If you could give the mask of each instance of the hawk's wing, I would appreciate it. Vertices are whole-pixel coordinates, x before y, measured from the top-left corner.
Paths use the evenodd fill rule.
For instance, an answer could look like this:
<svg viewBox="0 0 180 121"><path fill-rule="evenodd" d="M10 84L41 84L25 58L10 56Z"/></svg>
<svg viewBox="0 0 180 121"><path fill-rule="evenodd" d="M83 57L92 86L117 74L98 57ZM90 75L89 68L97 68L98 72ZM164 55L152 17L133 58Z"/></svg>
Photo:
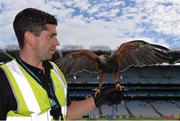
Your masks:
<svg viewBox="0 0 180 121"><path fill-rule="evenodd" d="M70 74L75 74L81 71L97 72L98 70L97 66L93 63L92 59L89 58L89 57L82 55L84 56L74 57L70 54L72 53L69 54L64 57L57 59L55 62L61 70L65 75Z"/></svg>
<svg viewBox="0 0 180 121"><path fill-rule="evenodd" d="M114 54L113 56L117 63L120 71L124 71L126 69L131 66L137 66L141 67L156 64L160 64L165 62L169 62L169 61L171 58L170 54L168 54L169 50L168 48L158 45L154 44L151 44L141 40L137 40L133 41L127 42L121 45Z"/></svg>

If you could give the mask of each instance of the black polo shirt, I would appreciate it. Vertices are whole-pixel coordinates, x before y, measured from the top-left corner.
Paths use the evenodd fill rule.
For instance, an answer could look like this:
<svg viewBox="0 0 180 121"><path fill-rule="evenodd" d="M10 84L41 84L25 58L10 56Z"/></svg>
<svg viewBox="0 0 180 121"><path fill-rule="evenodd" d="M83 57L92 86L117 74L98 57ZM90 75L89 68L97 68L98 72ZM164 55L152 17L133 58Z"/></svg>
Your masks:
<svg viewBox="0 0 180 121"><path fill-rule="evenodd" d="M50 69L52 69L53 68L50 62L47 61L43 62L43 64L45 68L45 73L40 69L36 67L32 66L28 64L18 57L17 56L16 60L35 80L45 89L49 97L57 103L58 103L57 99L55 95L53 86L52 81L50 75ZM8 80L4 72L0 67L0 120L5 120L7 116L7 113L12 110L16 110L17 108L17 104L16 99L14 95Z"/></svg>

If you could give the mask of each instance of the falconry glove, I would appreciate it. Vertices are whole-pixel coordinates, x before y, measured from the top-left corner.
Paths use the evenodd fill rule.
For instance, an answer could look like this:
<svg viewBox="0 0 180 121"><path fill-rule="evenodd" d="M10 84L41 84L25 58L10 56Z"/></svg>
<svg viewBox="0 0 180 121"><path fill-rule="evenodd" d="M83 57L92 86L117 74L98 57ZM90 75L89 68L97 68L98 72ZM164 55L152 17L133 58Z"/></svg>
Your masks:
<svg viewBox="0 0 180 121"><path fill-rule="evenodd" d="M99 90L98 94L96 90L93 94L93 96L96 107L99 107L104 104L111 105L120 103L123 99L124 94L124 90L118 90L115 86L112 86L108 87L103 87L100 89Z"/></svg>

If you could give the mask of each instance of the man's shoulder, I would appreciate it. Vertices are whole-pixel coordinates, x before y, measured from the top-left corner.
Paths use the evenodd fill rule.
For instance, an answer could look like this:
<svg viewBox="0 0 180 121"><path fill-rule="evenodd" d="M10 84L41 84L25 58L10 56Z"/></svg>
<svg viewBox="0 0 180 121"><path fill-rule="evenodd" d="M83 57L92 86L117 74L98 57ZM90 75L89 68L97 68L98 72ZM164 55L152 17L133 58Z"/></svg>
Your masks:
<svg viewBox="0 0 180 121"><path fill-rule="evenodd" d="M7 61L5 62L0 64L0 68L4 65L5 65L14 61L16 59L11 59L13 60Z"/></svg>
<svg viewBox="0 0 180 121"><path fill-rule="evenodd" d="M4 64L0 65L0 74L1 76L0 77L4 75L5 75L5 73L3 69L2 70L2 65Z"/></svg>
<svg viewBox="0 0 180 121"><path fill-rule="evenodd" d="M6 75L3 69L0 67L0 84L4 84L3 85L8 82L7 76Z"/></svg>
<svg viewBox="0 0 180 121"><path fill-rule="evenodd" d="M13 60L6 62L0 65L0 81L3 80L5 80L6 82L7 78L6 74L3 68L3 66L7 65L7 64L12 62Z"/></svg>

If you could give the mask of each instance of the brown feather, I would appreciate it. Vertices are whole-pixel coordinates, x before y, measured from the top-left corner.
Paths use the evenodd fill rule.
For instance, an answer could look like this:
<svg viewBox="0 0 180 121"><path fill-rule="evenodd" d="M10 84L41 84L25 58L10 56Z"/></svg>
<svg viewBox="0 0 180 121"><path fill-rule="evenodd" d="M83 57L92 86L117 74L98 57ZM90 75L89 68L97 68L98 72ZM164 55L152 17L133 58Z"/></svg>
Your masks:
<svg viewBox="0 0 180 121"><path fill-rule="evenodd" d="M140 67L147 66L155 64L160 64L164 62L168 62L171 57L168 53L168 48L163 47L163 46L152 44L150 44L144 41L140 40L134 40L136 41L131 41L123 44L118 48L114 55L114 59L115 59L118 65L119 69L119 71L123 71L131 66L136 66Z"/></svg>
<svg viewBox="0 0 180 121"><path fill-rule="evenodd" d="M98 57L96 54L91 51L87 50L81 50L77 52L68 53L71 55L76 58L84 56L86 56L93 60L93 61L97 61L96 60Z"/></svg>

